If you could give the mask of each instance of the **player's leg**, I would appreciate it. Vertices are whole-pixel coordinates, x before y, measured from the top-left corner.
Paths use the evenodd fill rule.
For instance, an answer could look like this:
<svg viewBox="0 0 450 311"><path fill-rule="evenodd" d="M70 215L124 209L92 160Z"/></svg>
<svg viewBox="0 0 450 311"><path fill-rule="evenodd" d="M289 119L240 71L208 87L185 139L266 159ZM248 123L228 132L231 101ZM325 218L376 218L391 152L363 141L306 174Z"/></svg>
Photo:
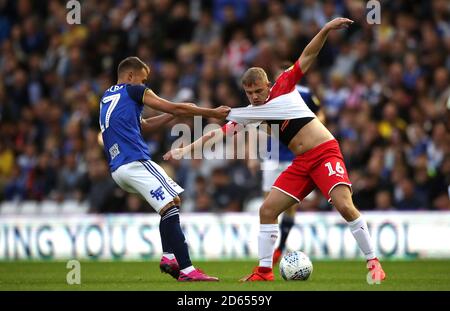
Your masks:
<svg viewBox="0 0 450 311"><path fill-rule="evenodd" d="M253 273L240 280L243 281L270 281L274 279L272 270L273 262L273 253L279 230L277 222L278 216L294 204L298 202L311 192L314 186L312 181L307 175L303 174L303 170L300 164L294 160L293 165L289 166L276 180L269 194L263 203L259 211L260 219L260 232L258 238L258 246L259 266L254 269Z"/></svg>
<svg viewBox="0 0 450 311"><path fill-rule="evenodd" d="M174 204L176 202L180 203L178 196L184 190L170 178L160 166L151 161L136 161L121 167L115 172L113 178L117 181L120 186L125 186L133 189L143 196L148 203L160 214L161 218L159 228L163 247L163 251L167 251L166 255L162 258L161 262L171 264L171 275L181 281L217 281L217 278L209 277L193 267L189 254L188 247L184 234L181 229L179 217L179 205ZM177 272L174 261L180 266ZM171 258L171 253L176 258ZM175 275L179 270L179 276ZM165 272L166 268L161 270ZM168 259L164 261L164 257Z"/></svg>
<svg viewBox="0 0 450 311"><path fill-rule="evenodd" d="M260 219L260 231L259 242L260 266L272 268L272 259L273 251L278 235L279 230L277 221L280 214L285 211L298 201L278 189L273 188L263 203L259 211Z"/></svg>
<svg viewBox="0 0 450 311"><path fill-rule="evenodd" d="M259 265L254 269L253 273L241 279L241 281L272 281L274 277L272 269L273 261L273 254L278 235L279 228L278 227L277 219L280 214L291 206L295 201L292 197L274 188L272 190L264 201L259 211L260 219L260 230L258 238L258 249Z"/></svg>
<svg viewBox="0 0 450 311"><path fill-rule="evenodd" d="M166 272L178 279L181 273L188 274L195 270L192 264L189 254L188 246L186 242L184 234L181 229L179 217L179 205L175 205L173 201L171 201L161 209L160 214L161 218L159 227L162 245L163 245L163 255L160 266L162 272ZM179 266L178 272L175 265L172 264L176 261Z"/></svg>
<svg viewBox="0 0 450 311"><path fill-rule="evenodd" d="M161 229L160 231L160 236L162 247L163 253L160 262L160 268L161 272L170 274L172 276L176 279L178 279L180 269L174 253L172 248L170 244L165 236L161 234ZM162 214L166 212L166 210L174 205L176 206L180 206L181 201L178 196L173 198L173 203L174 204L170 203L163 207L159 213ZM144 196L130 187L123 184L123 183L119 186L124 190L131 193L136 193L142 200L148 200Z"/></svg>
<svg viewBox="0 0 450 311"><path fill-rule="evenodd" d="M218 278L208 276L198 269L194 268L190 259L188 247L185 237L180 225L179 211L181 202L178 194L185 190L172 180L160 166L152 161L146 161L142 163L146 168L161 184L165 190L166 190L171 201L164 205L159 212L161 216L160 227L160 234L162 239L167 243L168 247L173 253L180 267L178 281L218 281Z"/></svg>
<svg viewBox="0 0 450 311"><path fill-rule="evenodd" d="M366 221L354 205L352 200L350 187L343 184L339 184L330 190L330 199L336 209L347 222L352 233L359 247L365 256L368 264L368 268L372 275L372 279L375 281L385 280L385 274L376 256L373 245Z"/></svg>
<svg viewBox="0 0 450 311"><path fill-rule="evenodd" d="M164 215L172 208L180 205L175 205L173 195L176 193L180 193L184 190L180 187L173 192L171 187L169 195L166 185L161 183L161 178L156 178L153 169L151 173L148 168L140 161L136 161L119 167L112 175L115 182L124 190L131 193L137 193L145 200L149 203L152 208L161 215ZM178 279L180 271L180 266L176 258L170 241L170 237L162 233L164 229L162 218L161 216L160 227L159 226L163 253L160 262L160 268L161 272L168 273L176 279ZM192 266L189 258L182 260L186 266ZM186 258L182 254L179 259Z"/></svg>
<svg viewBox="0 0 450 311"><path fill-rule="evenodd" d="M262 189L264 193L264 198L266 198L270 192L274 183L280 174L290 166L291 162L280 162L272 160L264 160L262 167L264 167L262 174ZM279 228L280 230L280 242L277 248L275 249L273 257L273 264L276 264L281 256L284 249L287 238L291 229L294 224L294 220L295 212L299 204L295 203L283 213Z"/></svg>
<svg viewBox="0 0 450 311"><path fill-rule="evenodd" d="M343 184L338 184L330 190L330 201L343 218L349 223L358 219L361 215L354 205L352 199L350 186Z"/></svg>
<svg viewBox="0 0 450 311"><path fill-rule="evenodd" d="M369 264L376 267L370 269L375 269L377 273L381 271L381 279L384 279L384 275L375 254L373 246L366 222L354 205L351 196L351 185L341 152L337 141L333 140L309 151L305 161L310 161L311 168L309 172L312 179L323 194L334 206L337 210L347 222L354 237L359 247L365 256Z"/></svg>
<svg viewBox="0 0 450 311"><path fill-rule="evenodd" d="M179 214L179 210L181 201L178 197L174 197L172 202L170 202L161 209L160 213L161 217L160 226L160 232L162 243L173 252L174 256L172 260L167 261L166 256L161 259L160 268L162 272L169 273L179 281L218 281L217 278L208 276L193 266L189 254L188 246L183 232L180 225ZM178 270L174 263L178 263L179 267Z"/></svg>
<svg viewBox="0 0 450 311"><path fill-rule="evenodd" d="M180 266L175 256L169 237L164 234L162 224L162 219L161 217L159 229L161 241L163 252L160 262L160 268L161 272L166 273L170 275L176 279L178 279L180 272ZM175 205L175 202L171 202L163 207L160 212L160 215L165 215L168 209ZM192 266L192 264L189 265Z"/></svg>
<svg viewBox="0 0 450 311"><path fill-rule="evenodd" d="M300 204L296 203L291 206L283 213L281 222L280 223L280 241L278 246L275 250L273 258L273 264L277 264L279 260L284 251L289 233L293 226L295 221L295 214Z"/></svg>
<svg viewBox="0 0 450 311"><path fill-rule="evenodd" d="M174 277L178 279L179 273L179 267L174 254L171 246L168 242L166 237L162 234L160 228L160 236L162 244L163 254L161 259L160 266L161 271L168 273ZM173 197L173 205L177 206L181 206L181 200L179 196ZM170 203L161 209L160 214L164 214L168 208L172 206Z"/></svg>
<svg viewBox="0 0 450 311"><path fill-rule="evenodd" d="M285 248L286 242L288 235L294 224L296 212L299 205L298 203L295 203L286 210L283 214L283 215L280 226L281 232L280 239L280 243L278 247L282 252Z"/></svg>

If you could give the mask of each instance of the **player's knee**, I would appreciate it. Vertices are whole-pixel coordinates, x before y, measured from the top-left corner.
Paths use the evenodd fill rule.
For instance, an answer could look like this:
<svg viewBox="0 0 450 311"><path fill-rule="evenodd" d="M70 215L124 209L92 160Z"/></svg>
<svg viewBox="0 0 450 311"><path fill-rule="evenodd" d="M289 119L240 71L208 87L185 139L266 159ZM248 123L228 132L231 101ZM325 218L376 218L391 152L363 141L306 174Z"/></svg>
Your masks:
<svg viewBox="0 0 450 311"><path fill-rule="evenodd" d="M181 204L181 200L179 196L177 196L173 198L173 201L176 206L180 206Z"/></svg>
<svg viewBox="0 0 450 311"><path fill-rule="evenodd" d="M333 204L337 210L342 216L345 220L350 221L355 219L359 217L359 213L352 201L351 197L347 197L349 198L341 198L336 200L336 202L333 201Z"/></svg>
<svg viewBox="0 0 450 311"><path fill-rule="evenodd" d="M345 200L341 199L342 200L337 200L337 202L334 202L333 200L333 204L336 208L338 210L342 212L350 211L354 209L355 209L354 205L351 199L350 200L348 199Z"/></svg>
<svg viewBox="0 0 450 311"><path fill-rule="evenodd" d="M161 216L165 214L172 206L174 206L173 202L171 202L169 203L162 208L161 209L159 212L159 213Z"/></svg>
<svg viewBox="0 0 450 311"><path fill-rule="evenodd" d="M263 223L266 222L270 222L277 218L278 216L277 214L276 216L276 211L268 205L265 205L263 204L259 211L260 219Z"/></svg>
<svg viewBox="0 0 450 311"><path fill-rule="evenodd" d="M350 188L346 185L338 185L330 192L330 196L333 204L336 208L340 209L344 209L353 207L353 204L351 196L351 192Z"/></svg>

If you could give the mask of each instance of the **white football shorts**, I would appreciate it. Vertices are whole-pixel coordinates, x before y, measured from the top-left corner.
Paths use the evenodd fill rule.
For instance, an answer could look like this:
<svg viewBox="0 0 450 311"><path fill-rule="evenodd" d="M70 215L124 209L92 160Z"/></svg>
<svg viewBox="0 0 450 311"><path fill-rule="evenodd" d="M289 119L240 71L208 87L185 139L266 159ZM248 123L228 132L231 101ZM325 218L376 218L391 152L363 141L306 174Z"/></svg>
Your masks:
<svg viewBox="0 0 450 311"><path fill-rule="evenodd" d="M162 208L173 200L173 198L177 196L185 190L171 179L159 165L150 160L142 160L124 164L112 173L112 177L117 184L124 190L131 193L139 193L154 209L158 213Z"/></svg>

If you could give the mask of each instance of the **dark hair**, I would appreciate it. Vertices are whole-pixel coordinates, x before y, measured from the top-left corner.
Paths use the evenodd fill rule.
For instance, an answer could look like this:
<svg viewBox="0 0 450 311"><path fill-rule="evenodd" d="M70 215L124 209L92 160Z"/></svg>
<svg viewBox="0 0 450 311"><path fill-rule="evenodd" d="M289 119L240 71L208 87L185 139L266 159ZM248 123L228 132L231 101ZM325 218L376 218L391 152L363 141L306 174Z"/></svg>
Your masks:
<svg viewBox="0 0 450 311"><path fill-rule="evenodd" d="M127 71L127 70L138 71L144 68L148 71L150 71L149 67L141 60L137 57L136 56L132 56L126 58L119 63L117 71L117 75L120 76L123 72Z"/></svg>

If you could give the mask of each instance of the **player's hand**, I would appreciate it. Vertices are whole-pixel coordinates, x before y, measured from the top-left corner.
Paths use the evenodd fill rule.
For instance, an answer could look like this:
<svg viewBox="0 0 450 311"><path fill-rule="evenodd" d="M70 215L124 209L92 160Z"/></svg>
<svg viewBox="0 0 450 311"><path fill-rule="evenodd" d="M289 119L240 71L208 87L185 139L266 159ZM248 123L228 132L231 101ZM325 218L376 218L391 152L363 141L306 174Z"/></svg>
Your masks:
<svg viewBox="0 0 450 311"><path fill-rule="evenodd" d="M214 109L213 110L214 112L212 117L214 117L220 119L225 119L229 113L231 109L230 107L226 106L221 106Z"/></svg>
<svg viewBox="0 0 450 311"><path fill-rule="evenodd" d="M179 160L183 157L184 153L184 152L183 148L176 148L174 149L169 151L165 154L163 155L163 159L167 161L168 160L173 160L171 159Z"/></svg>
<svg viewBox="0 0 450 311"><path fill-rule="evenodd" d="M347 18L338 17L340 18L336 18L327 23L325 26L328 30L333 30L337 29L348 28L349 26L350 25L354 23L355 22Z"/></svg>

